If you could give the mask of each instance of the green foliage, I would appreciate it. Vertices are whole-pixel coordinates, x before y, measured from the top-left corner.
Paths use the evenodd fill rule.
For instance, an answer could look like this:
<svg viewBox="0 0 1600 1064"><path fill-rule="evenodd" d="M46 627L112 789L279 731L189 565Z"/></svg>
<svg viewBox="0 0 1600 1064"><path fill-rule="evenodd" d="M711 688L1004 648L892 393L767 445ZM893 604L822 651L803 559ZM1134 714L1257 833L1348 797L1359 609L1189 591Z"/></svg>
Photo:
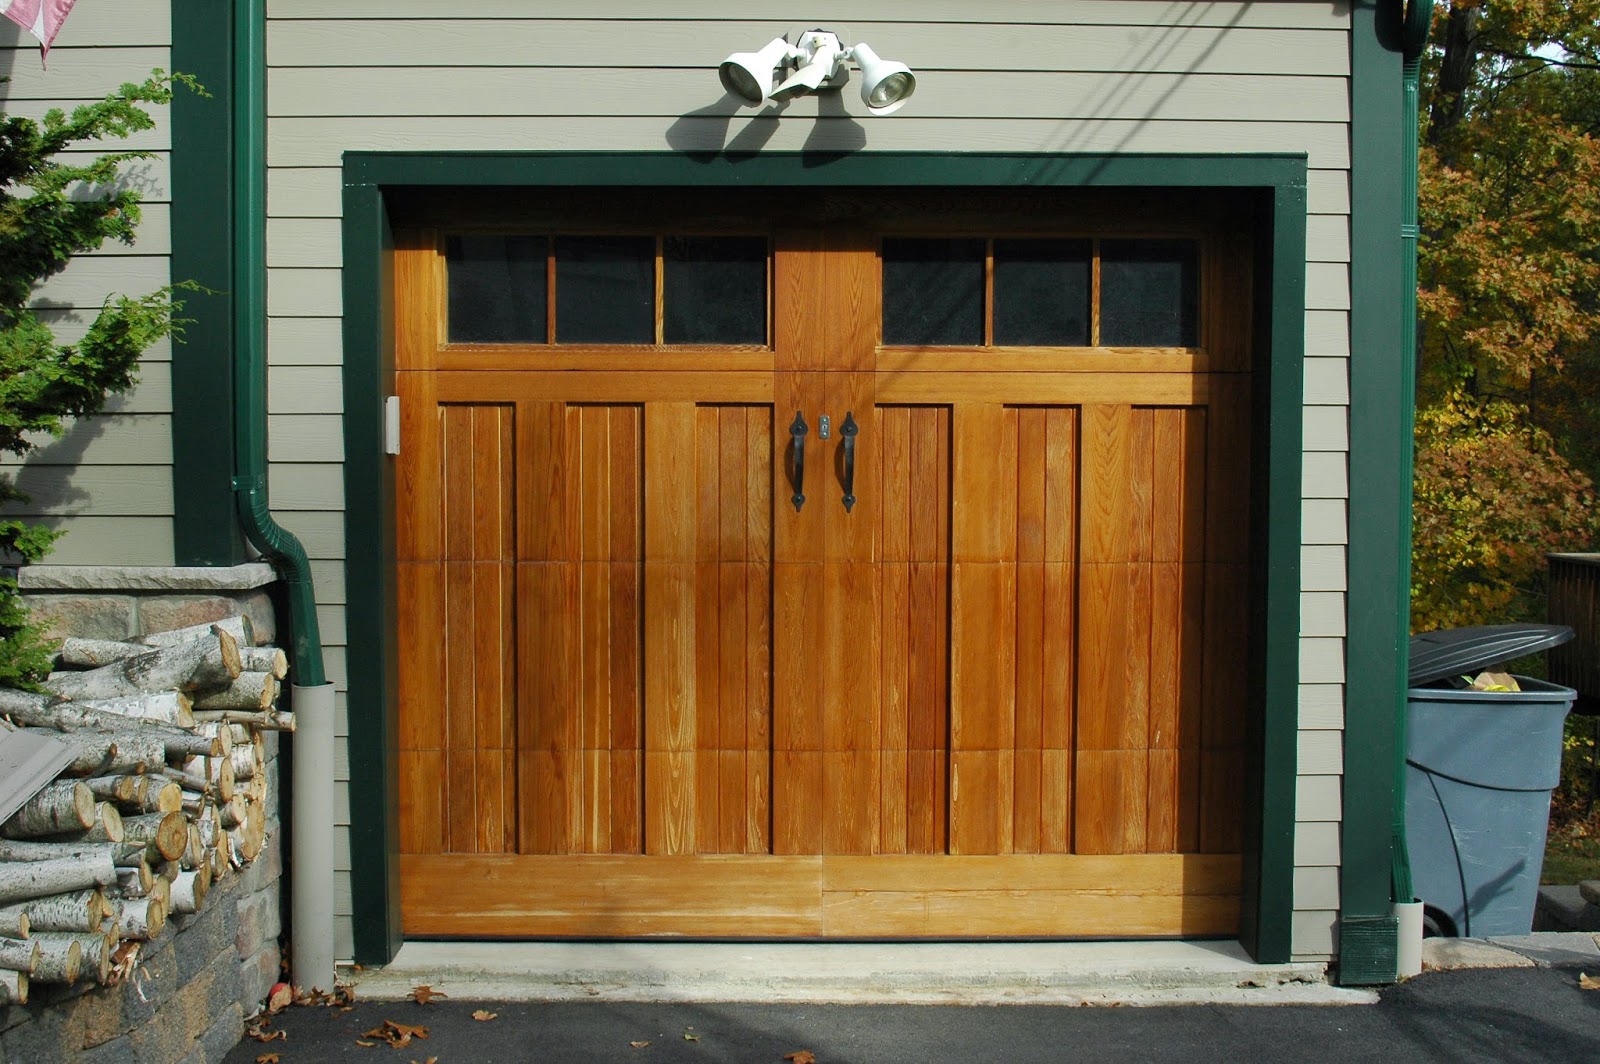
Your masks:
<svg viewBox="0 0 1600 1064"><path fill-rule="evenodd" d="M1453 0L1437 9L1432 47L1425 58L1423 114L1428 142L1420 158L1419 375L1412 600L1414 629L1543 618L1544 552L1600 549L1592 489L1600 471L1600 258L1600 0L1511 0L1491 6L1476 0Z"/></svg>
<svg viewBox="0 0 1600 1064"><path fill-rule="evenodd" d="M109 295L79 342L59 345L47 319L28 304L36 285L61 272L74 256L98 249L110 239L131 245L139 218L140 193L124 181L123 165L152 157L147 151L116 151L79 158L84 143L126 137L156 125L146 106L170 103L175 83L196 88L191 79L157 70L141 84L128 83L101 101L77 107L70 114L54 108L40 121L0 114L0 451L22 458L45 438L62 436L68 419L89 417L102 410L106 397L133 386L139 354L177 328L171 288L143 296ZM28 621L14 580L0 578L0 683L30 684L49 670L49 648ZM42 525L11 517L0 519L0 553L34 562L47 555L57 534ZM10 476L0 474L0 505L27 501Z"/></svg>

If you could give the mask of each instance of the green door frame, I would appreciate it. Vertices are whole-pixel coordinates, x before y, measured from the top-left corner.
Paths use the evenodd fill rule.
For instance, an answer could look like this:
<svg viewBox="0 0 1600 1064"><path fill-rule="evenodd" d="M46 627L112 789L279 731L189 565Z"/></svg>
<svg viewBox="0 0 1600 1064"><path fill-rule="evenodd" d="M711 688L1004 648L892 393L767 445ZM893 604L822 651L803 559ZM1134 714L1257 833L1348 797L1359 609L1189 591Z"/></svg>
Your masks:
<svg viewBox="0 0 1600 1064"><path fill-rule="evenodd" d="M349 682L350 839L355 960L364 964L388 963L401 944L397 831L394 473L384 449L384 398L394 393L390 223L385 193L406 188L481 187L1106 187L1255 189L1259 192L1257 283L1271 298L1255 301L1256 352L1254 446L1252 498L1252 646L1248 672L1254 734L1247 793L1242 944L1260 963L1286 962L1291 952L1298 684L1307 163L1304 154L1170 155L867 152L839 155L773 152L747 156L696 156L667 152L349 152L343 159L343 296L346 560Z"/></svg>

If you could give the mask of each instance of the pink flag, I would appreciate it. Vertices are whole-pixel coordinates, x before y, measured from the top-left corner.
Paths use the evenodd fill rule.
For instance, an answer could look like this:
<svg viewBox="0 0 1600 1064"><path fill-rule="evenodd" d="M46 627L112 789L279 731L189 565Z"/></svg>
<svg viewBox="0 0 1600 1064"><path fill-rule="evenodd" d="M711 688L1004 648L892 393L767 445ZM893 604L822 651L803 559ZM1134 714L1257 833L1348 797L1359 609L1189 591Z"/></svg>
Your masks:
<svg viewBox="0 0 1600 1064"><path fill-rule="evenodd" d="M76 0L0 0L0 12L40 40L43 56L47 57L49 49Z"/></svg>

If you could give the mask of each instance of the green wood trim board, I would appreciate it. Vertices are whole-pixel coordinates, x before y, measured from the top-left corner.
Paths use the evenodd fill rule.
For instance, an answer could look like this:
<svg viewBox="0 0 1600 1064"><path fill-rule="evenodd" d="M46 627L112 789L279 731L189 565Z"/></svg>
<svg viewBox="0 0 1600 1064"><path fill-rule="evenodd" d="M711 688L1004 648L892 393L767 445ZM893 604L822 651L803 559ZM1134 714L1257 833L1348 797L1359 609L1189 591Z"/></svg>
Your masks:
<svg viewBox="0 0 1600 1064"><path fill-rule="evenodd" d="M233 395L233 326L235 285L232 268L233 159L217 146L232 143L233 79L232 65L233 5L199 0L171 0L172 67L195 77L208 95L202 96L179 87L170 106L172 195L170 276L174 282L195 281L206 290L180 293L183 333L172 343L172 475L174 486L173 563L179 565L231 565L246 561L244 541L234 516Z"/></svg>
<svg viewBox="0 0 1600 1064"><path fill-rule="evenodd" d="M1352 9L1350 473L1345 731L1340 922L1339 980L1350 985L1394 982L1396 935L1390 895L1395 716L1406 689L1402 665L1408 633L1402 629L1396 604L1407 594L1402 553L1406 548L1396 501L1411 469L1402 467L1404 408L1414 397L1401 394L1401 373L1393 361L1399 351L1402 322L1402 91L1398 4L1357 0Z"/></svg>

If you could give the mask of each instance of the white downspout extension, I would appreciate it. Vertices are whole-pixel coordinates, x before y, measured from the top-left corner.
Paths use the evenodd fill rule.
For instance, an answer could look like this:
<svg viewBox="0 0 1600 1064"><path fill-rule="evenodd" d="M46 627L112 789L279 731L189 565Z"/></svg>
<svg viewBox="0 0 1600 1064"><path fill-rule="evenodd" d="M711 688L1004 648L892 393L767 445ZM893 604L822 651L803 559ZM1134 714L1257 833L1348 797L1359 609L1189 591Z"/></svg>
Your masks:
<svg viewBox="0 0 1600 1064"><path fill-rule="evenodd" d="M334 829L334 684L326 683L318 686L293 688L295 717L291 837L291 982L299 988L333 990L335 970L333 912Z"/></svg>

